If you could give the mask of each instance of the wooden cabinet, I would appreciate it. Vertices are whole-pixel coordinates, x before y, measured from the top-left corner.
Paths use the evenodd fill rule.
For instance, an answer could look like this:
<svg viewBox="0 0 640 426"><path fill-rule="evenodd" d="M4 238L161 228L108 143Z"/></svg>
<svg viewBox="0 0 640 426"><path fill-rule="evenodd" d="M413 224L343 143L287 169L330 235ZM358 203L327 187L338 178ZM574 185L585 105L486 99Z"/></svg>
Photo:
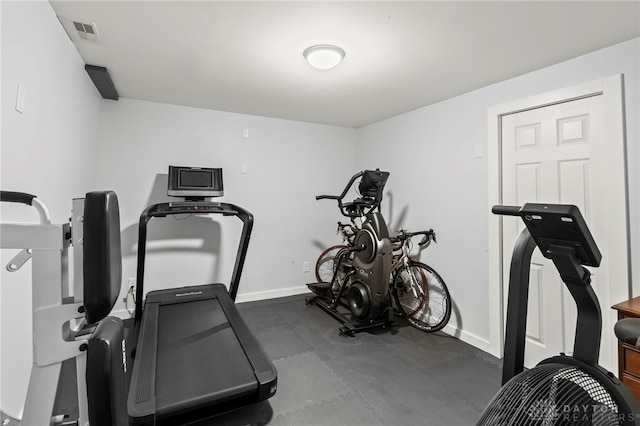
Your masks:
<svg viewBox="0 0 640 426"><path fill-rule="evenodd" d="M627 344L619 342L618 346L619 364L619 377L640 404L640 348ZM640 297L635 298L615 305L612 308L618 311L618 319L627 318L640 318Z"/></svg>

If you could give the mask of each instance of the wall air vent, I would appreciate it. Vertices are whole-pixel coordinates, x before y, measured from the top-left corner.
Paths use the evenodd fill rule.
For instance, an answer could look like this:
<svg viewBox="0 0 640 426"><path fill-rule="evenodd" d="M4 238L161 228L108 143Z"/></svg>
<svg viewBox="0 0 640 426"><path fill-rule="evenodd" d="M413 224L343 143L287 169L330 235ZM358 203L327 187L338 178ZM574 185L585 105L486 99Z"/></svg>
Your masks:
<svg viewBox="0 0 640 426"><path fill-rule="evenodd" d="M90 24L74 21L73 24L78 33L79 37L84 40L95 42L98 44L101 44L98 36L94 24Z"/></svg>
<svg viewBox="0 0 640 426"><path fill-rule="evenodd" d="M73 42L84 41L93 44L100 45L101 43L96 24L94 23L66 17L58 16L59 19L68 35Z"/></svg>

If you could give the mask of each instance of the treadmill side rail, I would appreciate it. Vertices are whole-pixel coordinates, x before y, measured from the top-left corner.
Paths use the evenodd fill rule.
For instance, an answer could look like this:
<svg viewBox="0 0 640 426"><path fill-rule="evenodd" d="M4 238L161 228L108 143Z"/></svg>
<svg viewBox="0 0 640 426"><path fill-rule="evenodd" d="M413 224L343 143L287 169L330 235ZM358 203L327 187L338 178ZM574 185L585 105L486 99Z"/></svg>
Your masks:
<svg viewBox="0 0 640 426"><path fill-rule="evenodd" d="M155 396L156 374L157 340L159 308L158 304L148 304L144 313L144 321L142 321L138 339L137 352L131 379L127 402L127 408L129 415L129 423L133 425L155 425L156 400Z"/></svg>
<svg viewBox="0 0 640 426"><path fill-rule="evenodd" d="M250 331L229 295L224 288L218 294L218 299L234 331L244 350L247 357L253 368L255 376L258 382L258 389L259 387L257 402L265 400L271 397L275 394L277 387L277 372L275 367L264 351L262 347Z"/></svg>

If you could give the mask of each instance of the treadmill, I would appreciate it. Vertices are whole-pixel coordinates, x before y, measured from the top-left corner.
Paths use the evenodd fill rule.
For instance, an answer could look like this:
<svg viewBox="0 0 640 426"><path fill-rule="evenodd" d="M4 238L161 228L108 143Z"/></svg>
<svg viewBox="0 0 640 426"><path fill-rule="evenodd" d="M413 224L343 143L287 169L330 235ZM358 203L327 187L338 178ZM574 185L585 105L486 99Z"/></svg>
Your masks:
<svg viewBox="0 0 640 426"><path fill-rule="evenodd" d="M241 317L235 305L235 299L253 225L253 215L246 210L233 204L205 201L201 195L221 194L221 169L207 169L169 166L169 195L188 194L187 200L152 205L142 212L139 223L137 293L141 298L136 302L134 331L137 335L133 368L127 402L129 425L184 424L265 400L276 394L277 370ZM149 292L143 306L141 299L144 294L144 272L148 223L151 219L184 214L218 214L237 217L244 223L229 289L223 284L212 284L182 287Z"/></svg>

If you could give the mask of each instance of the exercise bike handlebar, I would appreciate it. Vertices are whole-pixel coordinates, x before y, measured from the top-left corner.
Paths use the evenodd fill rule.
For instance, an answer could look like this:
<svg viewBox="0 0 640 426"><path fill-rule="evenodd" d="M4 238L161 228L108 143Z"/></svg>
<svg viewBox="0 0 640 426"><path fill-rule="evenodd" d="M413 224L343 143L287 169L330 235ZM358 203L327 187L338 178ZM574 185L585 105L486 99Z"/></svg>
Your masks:
<svg viewBox="0 0 640 426"><path fill-rule="evenodd" d="M33 206L38 212L40 216L40 222L43 224L50 224L51 222L49 213L45 205L34 195L26 193L9 191L0 191L0 202L6 202L26 204L26 205Z"/></svg>
<svg viewBox="0 0 640 426"><path fill-rule="evenodd" d="M492 208L492 213L499 215L520 216L521 207L519 206L512 206L494 205Z"/></svg>
<svg viewBox="0 0 640 426"><path fill-rule="evenodd" d="M520 216L520 210L522 210L523 209L519 206L504 206L496 205L491 208L491 212L494 214L498 214L504 216Z"/></svg>
<svg viewBox="0 0 640 426"><path fill-rule="evenodd" d="M382 200L382 191L386 183L389 173L376 169L374 170L364 170L357 173L352 176L340 195L322 195L316 196L316 200L327 199L336 200L341 214L352 219L358 217L364 217L375 210L380 208L380 204ZM359 198L343 204L343 200L358 178L362 178L358 188Z"/></svg>
<svg viewBox="0 0 640 426"><path fill-rule="evenodd" d="M360 171L351 177L351 178L340 195L322 195L316 196L316 200L327 199L337 200L340 201L344 198L355 181L364 174L364 171Z"/></svg>
<svg viewBox="0 0 640 426"><path fill-rule="evenodd" d="M315 200L328 199L341 200L342 198L341 196L329 195L319 195L315 197L317 199Z"/></svg>

